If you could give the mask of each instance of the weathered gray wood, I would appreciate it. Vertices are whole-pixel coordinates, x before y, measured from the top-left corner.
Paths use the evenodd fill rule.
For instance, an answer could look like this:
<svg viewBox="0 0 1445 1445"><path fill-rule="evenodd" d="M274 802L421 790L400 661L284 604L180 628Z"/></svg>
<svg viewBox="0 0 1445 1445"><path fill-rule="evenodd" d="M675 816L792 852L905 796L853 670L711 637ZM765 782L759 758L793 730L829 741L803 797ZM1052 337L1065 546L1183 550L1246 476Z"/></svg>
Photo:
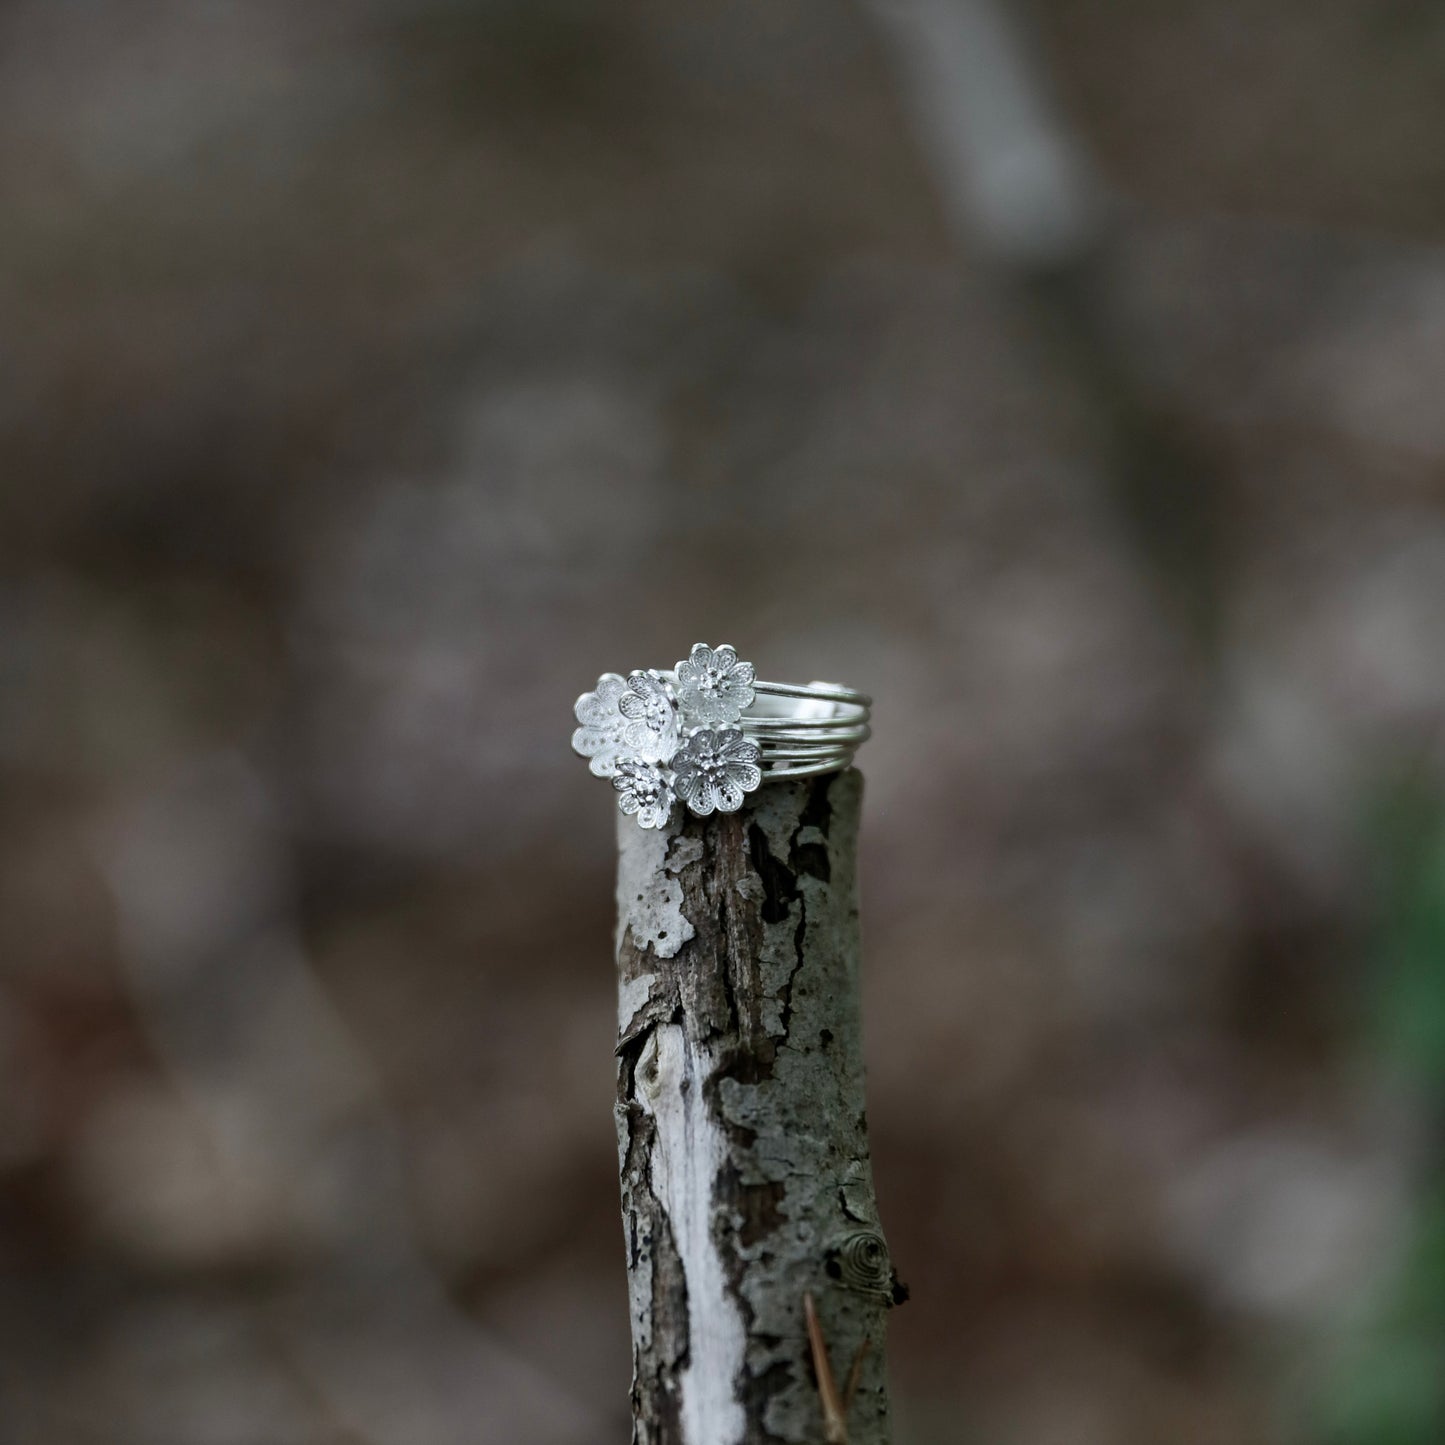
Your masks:
<svg viewBox="0 0 1445 1445"><path fill-rule="evenodd" d="M826 1424L805 1325L803 1295L811 1293L840 1393L861 1347L869 1341L847 1417L848 1445L886 1445L889 1429L882 1346L886 1311L902 1295L879 1228L868 1153L860 1030L856 850L862 778L853 772L765 784L740 813L696 819L680 809L667 829L651 832L621 818L618 887L619 1016L617 1126L633 1332L634 1445L763 1445L843 1439Z"/></svg>

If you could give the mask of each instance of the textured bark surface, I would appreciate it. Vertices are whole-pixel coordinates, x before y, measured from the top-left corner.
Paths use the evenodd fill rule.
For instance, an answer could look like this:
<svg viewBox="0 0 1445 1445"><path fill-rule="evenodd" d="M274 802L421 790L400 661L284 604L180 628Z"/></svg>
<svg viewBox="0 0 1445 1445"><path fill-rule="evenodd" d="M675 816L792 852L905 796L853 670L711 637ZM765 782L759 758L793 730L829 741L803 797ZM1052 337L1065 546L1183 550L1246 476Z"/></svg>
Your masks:
<svg viewBox="0 0 1445 1445"><path fill-rule="evenodd" d="M812 1293L840 1389L867 1340L847 1420L849 1445L884 1445L889 1431L882 1348L885 1313L901 1293L879 1228L868 1156L860 1033L856 856L862 778L850 772L767 784L740 813L697 819L682 812L666 830L647 831L621 818L618 894L619 1020L617 1126L634 1345L633 1405L635 1445L748 1445L825 1440L825 1423L804 1321L803 1296Z"/></svg>

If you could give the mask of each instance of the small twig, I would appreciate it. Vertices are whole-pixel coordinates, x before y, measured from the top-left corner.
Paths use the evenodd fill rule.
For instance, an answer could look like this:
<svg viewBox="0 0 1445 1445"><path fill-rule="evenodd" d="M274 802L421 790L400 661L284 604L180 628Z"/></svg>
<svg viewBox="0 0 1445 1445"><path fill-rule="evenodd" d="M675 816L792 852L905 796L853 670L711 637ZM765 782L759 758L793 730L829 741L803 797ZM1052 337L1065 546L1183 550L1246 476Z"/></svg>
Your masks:
<svg viewBox="0 0 1445 1445"><path fill-rule="evenodd" d="M848 1436L845 1405L839 1394L828 1357L826 1345L811 1293L805 1292L803 1298L806 1325L817 1381L824 1420L826 1445L848 1445ZM859 1362L855 1361L855 1372Z"/></svg>
<svg viewBox="0 0 1445 1445"><path fill-rule="evenodd" d="M843 1402L845 1411L850 1410L860 1382L864 1360L871 1347L871 1339L865 1337L855 1354L844 1391Z"/></svg>

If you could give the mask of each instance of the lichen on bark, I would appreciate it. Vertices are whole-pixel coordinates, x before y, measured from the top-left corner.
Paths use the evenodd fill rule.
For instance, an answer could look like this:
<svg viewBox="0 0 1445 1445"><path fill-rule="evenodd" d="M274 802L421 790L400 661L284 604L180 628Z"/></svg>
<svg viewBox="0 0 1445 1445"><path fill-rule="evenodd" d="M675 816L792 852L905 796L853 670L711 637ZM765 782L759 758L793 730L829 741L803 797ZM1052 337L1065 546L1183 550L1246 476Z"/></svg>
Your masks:
<svg viewBox="0 0 1445 1445"><path fill-rule="evenodd" d="M618 925L619 1013L617 1127L633 1333L634 1445L774 1445L823 1439L822 1410L804 1322L803 1295L813 1295L839 1384L867 1341L848 1417L849 1445L886 1445L889 1425L882 1350L885 1312L901 1294L876 1215L866 1129L858 981L859 956L855 866L862 778L850 772L769 783L740 812L697 819L680 809L666 829L648 832L624 817L619 828Z"/></svg>

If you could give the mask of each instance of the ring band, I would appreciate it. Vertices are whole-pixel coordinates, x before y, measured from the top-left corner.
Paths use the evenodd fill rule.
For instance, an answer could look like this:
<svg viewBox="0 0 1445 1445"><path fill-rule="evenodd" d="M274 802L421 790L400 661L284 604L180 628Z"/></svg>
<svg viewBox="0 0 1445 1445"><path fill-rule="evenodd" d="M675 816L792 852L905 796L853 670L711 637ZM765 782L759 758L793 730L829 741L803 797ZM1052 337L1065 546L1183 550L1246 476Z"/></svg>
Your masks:
<svg viewBox="0 0 1445 1445"><path fill-rule="evenodd" d="M817 775L849 767L857 748L870 736L870 697L835 683L786 684L757 680L752 663L739 661L734 647L698 644L672 669L602 674L594 690L579 697L574 710L578 725L571 738L574 751L588 759L592 774L612 779L622 813L636 816L642 827L663 828L678 801L696 816L739 810L745 797L768 779Z"/></svg>

